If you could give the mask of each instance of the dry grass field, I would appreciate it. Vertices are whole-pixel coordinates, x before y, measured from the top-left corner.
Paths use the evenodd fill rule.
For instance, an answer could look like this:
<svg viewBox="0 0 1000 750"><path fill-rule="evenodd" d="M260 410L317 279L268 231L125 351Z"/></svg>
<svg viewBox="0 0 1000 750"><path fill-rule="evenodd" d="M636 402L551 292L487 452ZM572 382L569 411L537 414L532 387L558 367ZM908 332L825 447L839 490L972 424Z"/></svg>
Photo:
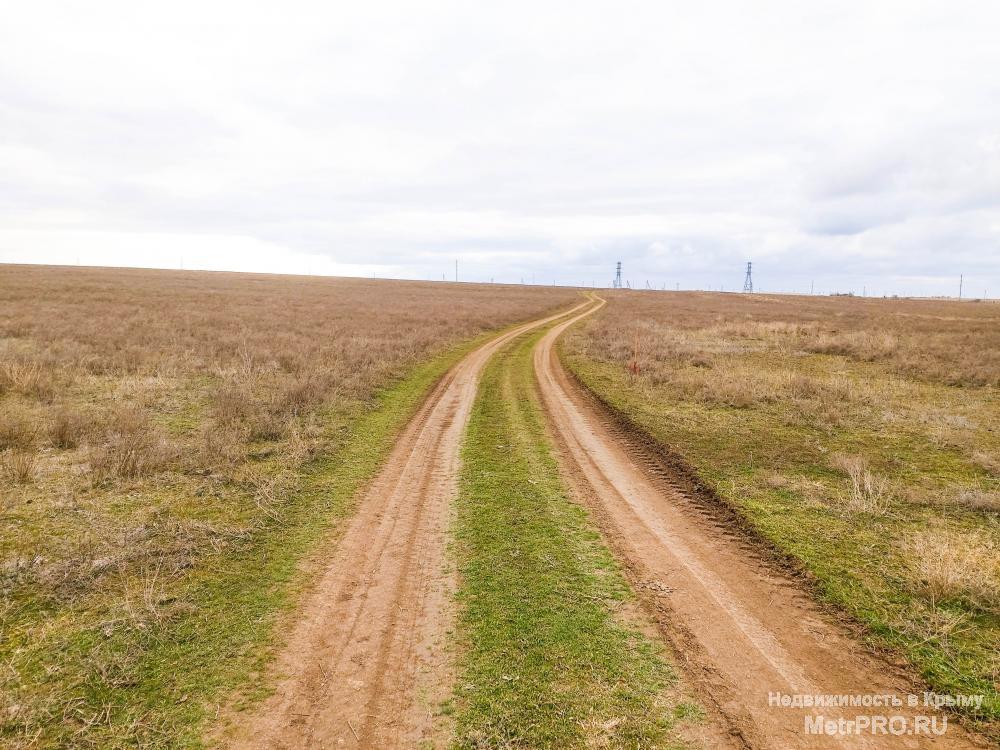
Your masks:
<svg viewBox="0 0 1000 750"><path fill-rule="evenodd" d="M662 443L675 449L713 489L778 549L809 571L822 596L863 624L868 642L909 659L938 692L986 695L983 709L966 713L996 729L1000 709L1000 417L1000 304L968 302L687 293L611 293L606 309L568 337L562 355L586 385Z"/></svg>
<svg viewBox="0 0 1000 750"><path fill-rule="evenodd" d="M152 745L191 742L212 700L245 677L253 665L241 647L264 638L276 610L286 605L289 572L355 489L391 442L392 434L458 345L484 332L570 303L576 292L549 288L125 270L0 266L0 664L0 743L6 747Z"/></svg>

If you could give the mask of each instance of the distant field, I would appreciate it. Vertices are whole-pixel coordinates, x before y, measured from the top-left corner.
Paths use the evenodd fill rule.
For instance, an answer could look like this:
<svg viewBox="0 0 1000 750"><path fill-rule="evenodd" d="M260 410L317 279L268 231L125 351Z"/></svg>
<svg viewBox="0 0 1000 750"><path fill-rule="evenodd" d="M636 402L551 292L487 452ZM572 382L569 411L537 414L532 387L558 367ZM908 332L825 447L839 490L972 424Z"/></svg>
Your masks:
<svg viewBox="0 0 1000 750"><path fill-rule="evenodd" d="M577 292L550 288L123 270L0 266L0 662L0 743L7 747L50 745L90 747L195 744L201 720L224 692L244 680L260 660L260 650L247 648L266 640L278 611L288 605L295 564L347 507L427 388L477 335L570 303Z"/></svg>
<svg viewBox="0 0 1000 750"><path fill-rule="evenodd" d="M823 597L862 622L869 642L906 657L938 692L986 695L984 710L966 714L996 730L1000 715L1000 413L1000 303L685 293L610 293L608 307L568 335L562 355L581 380L610 405L685 458L698 474L775 546L810 571Z"/></svg>

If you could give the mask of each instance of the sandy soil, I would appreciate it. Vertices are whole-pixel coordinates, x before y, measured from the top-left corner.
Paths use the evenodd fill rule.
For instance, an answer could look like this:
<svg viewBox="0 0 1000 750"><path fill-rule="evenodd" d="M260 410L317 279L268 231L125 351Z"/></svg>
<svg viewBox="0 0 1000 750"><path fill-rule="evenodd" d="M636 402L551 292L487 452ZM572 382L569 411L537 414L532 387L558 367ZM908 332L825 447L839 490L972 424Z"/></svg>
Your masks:
<svg viewBox="0 0 1000 750"><path fill-rule="evenodd" d="M512 337L561 317L557 315L516 327L470 353L443 378L399 439L382 471L364 495L319 580L306 598L276 665L277 691L250 715L236 715L222 744L234 748L411 748L440 737L441 728L434 725L437 707L450 693L454 677L446 647L447 634L452 624L454 577L448 569L446 547L452 502L456 496L460 443L476 393L479 376L490 356Z"/></svg>
<svg viewBox="0 0 1000 750"><path fill-rule="evenodd" d="M554 327L538 343L534 360L544 404L559 450L561 465L575 494L589 506L647 609L672 647L685 673L713 714L709 720L723 722L734 745L751 748L965 748L985 746L951 721L944 736L826 736L805 733L805 717L821 715L833 719L863 715L941 716L930 709L893 708L799 709L769 705L769 694L907 694L921 691L906 675L863 650L845 629L813 602L799 581L781 572L716 513L690 495L666 463L616 425L563 369L553 348L557 338L570 324L597 308L592 308Z"/></svg>

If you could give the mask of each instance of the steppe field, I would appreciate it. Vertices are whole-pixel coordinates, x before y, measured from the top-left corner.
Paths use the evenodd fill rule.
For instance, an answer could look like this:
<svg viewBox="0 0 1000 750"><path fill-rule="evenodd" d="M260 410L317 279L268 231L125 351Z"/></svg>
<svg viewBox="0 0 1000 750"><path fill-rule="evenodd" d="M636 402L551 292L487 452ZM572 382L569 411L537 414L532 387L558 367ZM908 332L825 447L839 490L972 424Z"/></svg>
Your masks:
<svg viewBox="0 0 1000 750"><path fill-rule="evenodd" d="M984 748L1000 736L1000 305L990 302L665 292L0 265L0 748L740 748ZM895 709L912 734L865 743L805 731L820 709L776 705L772 695L918 695L928 693L980 700ZM848 709L828 708L826 718L848 717Z"/></svg>
<svg viewBox="0 0 1000 750"><path fill-rule="evenodd" d="M570 290L333 279L125 270L0 266L0 645L0 747L184 744L205 713L205 698L242 683L259 665L276 615L294 593L296 563L337 519L350 511L352 495L372 473L428 388L478 335L567 304L579 295Z"/></svg>

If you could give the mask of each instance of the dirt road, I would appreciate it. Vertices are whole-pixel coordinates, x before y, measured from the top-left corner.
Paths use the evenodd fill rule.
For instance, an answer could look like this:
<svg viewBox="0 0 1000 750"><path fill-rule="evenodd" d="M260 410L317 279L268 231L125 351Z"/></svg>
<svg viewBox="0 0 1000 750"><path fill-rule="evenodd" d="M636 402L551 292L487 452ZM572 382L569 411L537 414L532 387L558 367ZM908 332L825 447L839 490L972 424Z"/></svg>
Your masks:
<svg viewBox="0 0 1000 750"><path fill-rule="evenodd" d="M797 581L784 575L720 521L719 516L684 491L657 455L612 422L564 371L554 352L553 343L568 326L597 307L585 302L555 326L538 342L534 362L544 403L571 488L589 506L650 615L654 618L710 713L709 720L725 729L708 744L736 748L967 748L983 746L952 723L945 735L888 737L807 735L804 718L821 714L831 719L858 714L899 714L912 721L917 711L906 707L809 711L770 705L768 696L799 694L908 694L915 686L857 646L846 631L815 605ZM227 746L241 748L407 748L443 738L434 714L456 679L445 647L453 619L454 575L447 570L446 548L451 508L457 489L460 445L482 369L492 354L513 337L563 317L558 315L514 328L471 353L447 374L409 424L339 540L325 570L307 598L277 664L278 691L249 716L240 716Z"/></svg>
<svg viewBox="0 0 1000 750"><path fill-rule="evenodd" d="M797 581L781 573L721 520L719 515L690 496L656 453L618 427L565 372L554 350L554 342L567 327L594 310L590 309L553 327L537 344L534 362L546 411L559 448L560 462L575 494L589 505L650 614L654 617L688 675L717 720L726 723L735 748L965 748L981 746L952 722L944 736L831 736L805 733L805 717L821 715L833 719L858 715L901 715L912 721L916 713L944 718L930 710L901 707L802 710L769 703L775 694L908 694L917 690L907 679L862 650L847 632L814 604Z"/></svg>
<svg viewBox="0 0 1000 750"><path fill-rule="evenodd" d="M452 673L444 644L452 621L453 576L447 572L445 551L452 502L457 490L460 442L475 396L479 375L491 355L511 338L561 317L557 315L517 327L487 342L460 361L440 382L401 436L380 474L362 498L322 576L305 601L276 666L280 677L275 694L249 716L238 716L234 737L222 743L235 748L411 748L434 736L433 713L452 688Z"/></svg>

